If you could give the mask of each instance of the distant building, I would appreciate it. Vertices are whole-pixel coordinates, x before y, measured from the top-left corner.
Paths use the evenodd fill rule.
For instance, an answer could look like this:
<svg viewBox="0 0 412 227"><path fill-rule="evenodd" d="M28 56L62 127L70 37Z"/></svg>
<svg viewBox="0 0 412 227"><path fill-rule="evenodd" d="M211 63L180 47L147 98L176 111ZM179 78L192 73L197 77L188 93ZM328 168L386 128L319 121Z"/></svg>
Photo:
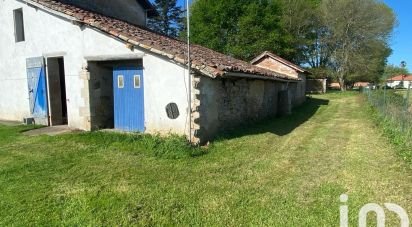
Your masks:
<svg viewBox="0 0 412 227"><path fill-rule="evenodd" d="M354 84L354 88L359 89L357 88L366 87L370 86L370 83L368 82L357 82Z"/></svg>
<svg viewBox="0 0 412 227"><path fill-rule="evenodd" d="M331 82L328 86L329 89L336 90L340 90L341 88L340 84L337 82Z"/></svg>
<svg viewBox="0 0 412 227"><path fill-rule="evenodd" d="M399 76L395 76L387 80L387 86L393 88L403 88L407 89L412 82L412 75L397 75ZM412 85L411 86L412 88Z"/></svg>
<svg viewBox="0 0 412 227"><path fill-rule="evenodd" d="M294 84L290 84L291 88L290 87L291 94L293 105L299 105L305 101L306 87L306 76L310 74L310 72L295 64L272 53L268 51L266 51L261 54L252 60L251 63L252 64L259 67L273 71L277 73L281 73L293 78L299 79L300 81Z"/></svg>

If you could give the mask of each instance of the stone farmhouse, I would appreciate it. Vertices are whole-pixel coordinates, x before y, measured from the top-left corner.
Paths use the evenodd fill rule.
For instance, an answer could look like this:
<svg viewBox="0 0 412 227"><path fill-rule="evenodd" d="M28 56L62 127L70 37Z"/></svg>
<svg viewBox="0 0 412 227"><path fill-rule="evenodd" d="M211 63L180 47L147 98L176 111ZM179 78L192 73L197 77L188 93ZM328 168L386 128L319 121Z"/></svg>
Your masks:
<svg viewBox="0 0 412 227"><path fill-rule="evenodd" d="M155 16L156 12L148 0L6 0L2 0L0 7L0 120L31 121L49 126L62 125L87 131L107 128L148 133L172 133L186 136L196 143L202 144L212 139L219 132L239 125L245 122L278 115L281 109L288 109L303 102L305 98L305 71L295 66L290 65L296 72L264 66L266 59L257 60L252 64L233 58L198 45L191 45L191 69L189 74L187 64L187 43L153 32L146 28L147 17Z"/></svg>

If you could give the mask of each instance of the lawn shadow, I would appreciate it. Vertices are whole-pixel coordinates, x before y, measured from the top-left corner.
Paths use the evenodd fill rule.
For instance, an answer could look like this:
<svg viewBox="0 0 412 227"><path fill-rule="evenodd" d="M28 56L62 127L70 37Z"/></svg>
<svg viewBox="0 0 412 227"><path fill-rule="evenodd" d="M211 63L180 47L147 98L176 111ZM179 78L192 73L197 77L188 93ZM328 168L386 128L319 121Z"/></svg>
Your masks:
<svg viewBox="0 0 412 227"><path fill-rule="evenodd" d="M275 117L260 121L247 123L234 129L228 131L219 135L216 140L220 140L236 138L241 137L248 135L260 134L265 133L272 133L281 136L287 135L288 134L311 118L317 111L321 106L329 105L329 100L310 97L308 97L306 102L300 106L294 109L291 115L283 117Z"/></svg>

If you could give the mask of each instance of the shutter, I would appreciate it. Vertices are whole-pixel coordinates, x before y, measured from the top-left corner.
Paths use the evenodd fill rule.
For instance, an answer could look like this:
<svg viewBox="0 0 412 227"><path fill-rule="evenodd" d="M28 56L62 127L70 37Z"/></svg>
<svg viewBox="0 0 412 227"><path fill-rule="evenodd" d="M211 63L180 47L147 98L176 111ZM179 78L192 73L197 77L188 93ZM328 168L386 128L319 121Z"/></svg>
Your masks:
<svg viewBox="0 0 412 227"><path fill-rule="evenodd" d="M47 92L46 81L45 66L43 57L37 57L35 58L30 58L26 59L27 74L28 80L28 85L30 105L30 110L31 114L35 119L37 124L48 124L48 113Z"/></svg>

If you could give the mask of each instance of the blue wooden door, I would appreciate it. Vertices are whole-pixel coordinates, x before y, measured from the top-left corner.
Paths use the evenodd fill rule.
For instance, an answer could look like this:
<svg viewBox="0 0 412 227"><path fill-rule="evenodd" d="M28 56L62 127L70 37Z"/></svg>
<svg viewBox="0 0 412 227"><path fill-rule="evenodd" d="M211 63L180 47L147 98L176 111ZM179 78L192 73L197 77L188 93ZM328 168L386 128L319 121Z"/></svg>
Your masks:
<svg viewBox="0 0 412 227"><path fill-rule="evenodd" d="M144 132L145 128L144 121L144 94L143 71L136 67L118 67L114 68L113 75L114 97L114 123L115 129L134 132Z"/></svg>
<svg viewBox="0 0 412 227"><path fill-rule="evenodd" d="M38 57L36 58L30 58L26 59L28 86L29 95L30 111L31 115L35 118L37 124L43 124L48 125L48 107L46 77L44 60L43 57Z"/></svg>

